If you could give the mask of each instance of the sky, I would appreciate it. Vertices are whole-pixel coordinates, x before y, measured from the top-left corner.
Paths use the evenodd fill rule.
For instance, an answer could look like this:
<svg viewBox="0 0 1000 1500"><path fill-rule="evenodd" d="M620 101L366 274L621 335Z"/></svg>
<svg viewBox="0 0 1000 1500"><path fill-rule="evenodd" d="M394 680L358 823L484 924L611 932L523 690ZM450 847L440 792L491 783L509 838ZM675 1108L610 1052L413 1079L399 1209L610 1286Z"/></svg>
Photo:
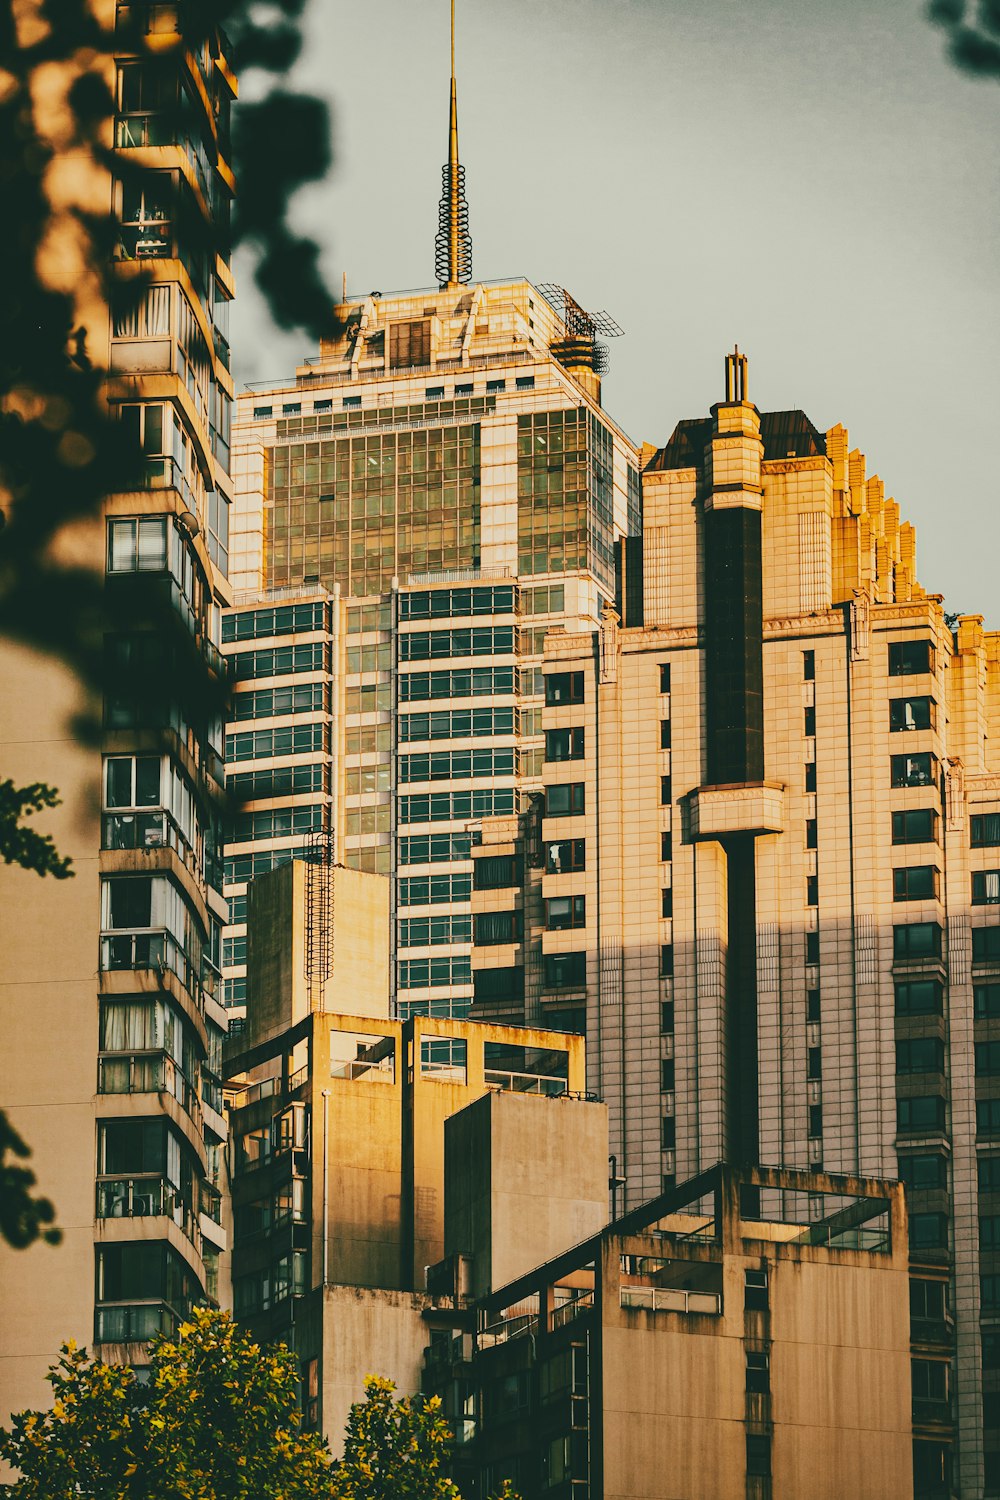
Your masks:
<svg viewBox="0 0 1000 1500"><path fill-rule="evenodd" d="M984 614L988 628L1000 629L1000 469L995 454L1000 412L1000 212L996 149L1000 82L969 79L946 59L943 35L926 20L923 0L458 0L457 60L461 158L466 168L475 278L519 277L561 283L589 310L607 310L625 332L611 344L603 405L634 440L663 443L679 418L703 415L722 395L723 357L736 341L749 357L749 394L762 410L801 407L821 429L841 421L917 531L917 577L953 611ZM334 167L327 181L298 194L292 221L322 243L328 283L339 298L344 271L350 293L429 286L447 132L449 0L308 0L306 48L288 83L327 99L333 114ZM237 383L287 377L311 346L270 326L246 262L238 259L233 335Z"/></svg>

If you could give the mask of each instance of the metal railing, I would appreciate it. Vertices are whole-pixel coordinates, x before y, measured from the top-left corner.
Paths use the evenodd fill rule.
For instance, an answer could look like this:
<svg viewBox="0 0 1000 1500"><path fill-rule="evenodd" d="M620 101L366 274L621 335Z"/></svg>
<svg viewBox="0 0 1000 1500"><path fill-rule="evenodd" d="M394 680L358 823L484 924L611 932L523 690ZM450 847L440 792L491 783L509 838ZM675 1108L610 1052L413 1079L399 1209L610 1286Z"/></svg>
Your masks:
<svg viewBox="0 0 1000 1500"><path fill-rule="evenodd" d="M545 1095L551 1097L560 1095L566 1092L568 1087L567 1080L560 1077L492 1069L484 1069L484 1080L487 1087L497 1090Z"/></svg>
<svg viewBox="0 0 1000 1500"><path fill-rule="evenodd" d="M395 1080L394 1056L388 1056L374 1061L355 1060L344 1062L331 1063L330 1077L350 1080L392 1084Z"/></svg>
<svg viewBox="0 0 1000 1500"><path fill-rule="evenodd" d="M196 1247L200 1247L201 1238L193 1206L184 1200L173 1186L159 1175L139 1174L130 1176L100 1179L97 1184L97 1205L96 1214L99 1219L152 1217L163 1216L170 1218Z"/></svg>
<svg viewBox="0 0 1000 1500"><path fill-rule="evenodd" d="M566 1325L572 1321L581 1313L594 1307L595 1303L595 1294L593 1290L583 1292L569 1300L555 1307L551 1315L550 1326L553 1331Z"/></svg>
<svg viewBox="0 0 1000 1500"><path fill-rule="evenodd" d="M536 1332L539 1326L539 1315L533 1314L518 1315L501 1320L478 1331L476 1335L476 1348L481 1349L494 1347L515 1338Z"/></svg>
<svg viewBox="0 0 1000 1500"><path fill-rule="evenodd" d="M620 1305L624 1308L641 1308L646 1310L695 1314L721 1315L722 1309L722 1294L673 1288L622 1286L620 1290Z"/></svg>

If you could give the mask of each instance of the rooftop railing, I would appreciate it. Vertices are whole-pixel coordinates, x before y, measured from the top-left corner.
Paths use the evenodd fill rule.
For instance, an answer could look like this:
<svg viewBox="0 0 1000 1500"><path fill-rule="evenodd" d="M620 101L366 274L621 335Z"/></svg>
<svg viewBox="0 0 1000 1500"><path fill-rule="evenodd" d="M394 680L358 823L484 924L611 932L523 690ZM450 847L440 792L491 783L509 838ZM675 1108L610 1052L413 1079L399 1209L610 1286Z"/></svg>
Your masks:
<svg viewBox="0 0 1000 1500"><path fill-rule="evenodd" d="M620 1305L624 1308L640 1308L657 1312L675 1312L685 1314L699 1314L720 1315L722 1311L722 1294L676 1288L621 1286L620 1291Z"/></svg>

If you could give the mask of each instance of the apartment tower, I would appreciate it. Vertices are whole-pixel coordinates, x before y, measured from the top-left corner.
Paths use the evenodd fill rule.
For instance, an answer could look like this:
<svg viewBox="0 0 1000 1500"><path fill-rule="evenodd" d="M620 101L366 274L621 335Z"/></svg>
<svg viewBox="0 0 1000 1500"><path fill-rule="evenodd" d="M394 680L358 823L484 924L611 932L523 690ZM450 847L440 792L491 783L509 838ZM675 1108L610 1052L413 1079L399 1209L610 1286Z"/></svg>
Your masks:
<svg viewBox="0 0 1000 1500"><path fill-rule="evenodd" d="M228 603L227 532L230 499L228 432L231 395L225 309L232 294L227 225L233 178L229 163L229 111L235 88L224 37L213 31L196 48L182 32L179 5L101 2L94 10L117 45L95 62L115 92L116 113L107 130L113 163L96 183L92 208L116 219L115 285L143 283L140 296L87 314L87 353L95 366L109 370L109 402L142 450L143 471L132 489L112 494L78 540L77 558L102 577L118 632L106 640L113 661L146 681L141 702L112 691L104 701L99 745L79 743L70 728L83 696L76 680L54 661L6 643L2 669L3 766L19 785L43 778L58 787L63 806L46 821L60 852L74 860L75 878L56 883L12 867L0 868L3 950L0 1100L31 1149L40 1191L54 1200L62 1247L0 1248L0 1415L46 1402L45 1371L68 1338L112 1361L142 1364L150 1335L175 1326L194 1302L215 1298L225 1277L225 1235L218 1221L224 1140L220 1054L226 1016L220 1002L222 722L207 715L212 674L221 675L221 609ZM155 594L176 631L129 630Z"/></svg>

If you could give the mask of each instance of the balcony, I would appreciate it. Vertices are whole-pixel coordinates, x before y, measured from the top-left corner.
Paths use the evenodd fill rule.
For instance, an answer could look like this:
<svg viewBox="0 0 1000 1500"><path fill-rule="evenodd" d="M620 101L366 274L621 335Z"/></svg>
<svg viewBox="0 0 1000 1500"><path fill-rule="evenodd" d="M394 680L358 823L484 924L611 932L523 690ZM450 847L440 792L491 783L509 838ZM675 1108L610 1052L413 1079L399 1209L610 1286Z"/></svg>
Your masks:
<svg viewBox="0 0 1000 1500"><path fill-rule="evenodd" d="M145 1051L117 1054L104 1054L98 1060L98 1093L103 1094L145 1094L163 1092L175 1098L194 1123L200 1135L203 1131L203 1117L199 1098L196 1091L188 1082L172 1057L161 1051Z"/></svg>
<svg viewBox="0 0 1000 1500"><path fill-rule="evenodd" d="M95 1342L102 1343L146 1342L160 1332L169 1335L174 1333L183 1315L164 1302L153 1302L110 1305L99 1305L95 1310Z"/></svg>
<svg viewBox="0 0 1000 1500"><path fill-rule="evenodd" d="M96 1217L102 1219L165 1217L171 1219L193 1245L200 1250L201 1239L192 1205L184 1201L175 1187L157 1174L141 1174L133 1176L98 1179Z"/></svg>

